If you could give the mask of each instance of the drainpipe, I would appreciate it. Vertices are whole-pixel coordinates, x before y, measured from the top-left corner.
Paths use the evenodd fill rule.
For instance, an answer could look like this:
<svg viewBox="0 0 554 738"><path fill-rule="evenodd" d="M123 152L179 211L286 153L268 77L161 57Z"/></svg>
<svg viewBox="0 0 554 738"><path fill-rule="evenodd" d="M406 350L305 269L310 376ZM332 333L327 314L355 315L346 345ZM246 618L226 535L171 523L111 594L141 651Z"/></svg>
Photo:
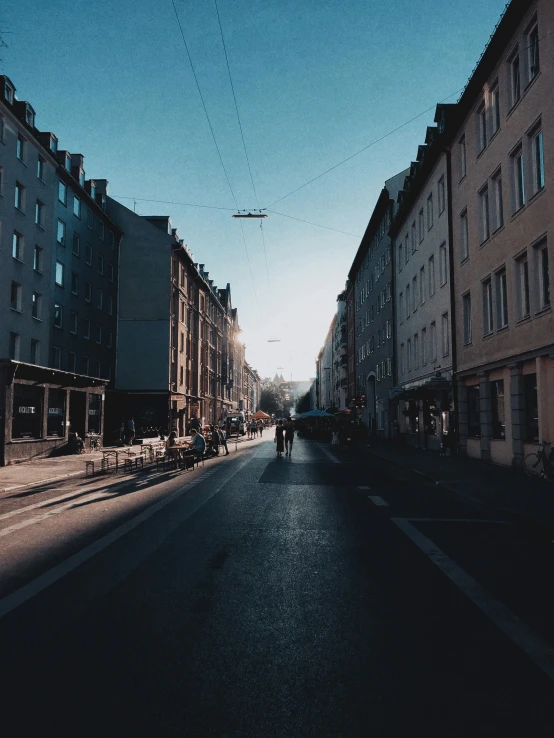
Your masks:
<svg viewBox="0 0 554 738"><path fill-rule="evenodd" d="M455 424L456 447L459 451L459 419L457 370L457 340L456 317L456 303L454 269L453 229L452 206L452 177L451 154L449 149L445 147L444 152L446 156L447 170L447 202L448 224L448 234L449 244L448 248L449 262L450 296L451 334L452 366L452 384Z"/></svg>

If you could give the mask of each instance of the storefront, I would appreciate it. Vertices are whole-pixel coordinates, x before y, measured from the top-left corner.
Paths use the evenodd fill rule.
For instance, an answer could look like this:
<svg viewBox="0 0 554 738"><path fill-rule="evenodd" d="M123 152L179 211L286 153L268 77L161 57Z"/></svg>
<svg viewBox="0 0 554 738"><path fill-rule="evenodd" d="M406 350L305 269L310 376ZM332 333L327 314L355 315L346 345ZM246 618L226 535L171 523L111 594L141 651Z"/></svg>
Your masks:
<svg viewBox="0 0 554 738"><path fill-rule="evenodd" d="M0 360L0 466L62 451L67 448L69 433L76 432L83 438L87 447L89 434L103 435L103 424L105 385L107 381L10 360Z"/></svg>

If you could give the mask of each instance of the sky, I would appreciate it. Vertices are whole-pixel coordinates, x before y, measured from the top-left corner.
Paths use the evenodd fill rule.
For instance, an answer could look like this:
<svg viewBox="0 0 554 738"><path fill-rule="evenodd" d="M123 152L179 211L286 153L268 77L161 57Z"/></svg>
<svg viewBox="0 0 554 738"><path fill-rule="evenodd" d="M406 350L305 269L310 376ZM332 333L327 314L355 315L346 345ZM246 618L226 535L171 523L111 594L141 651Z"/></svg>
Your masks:
<svg viewBox="0 0 554 738"><path fill-rule="evenodd" d="M361 238L385 180L409 166L425 136L426 125L433 125L434 105L440 101L456 102L505 7L505 0L467 0L457 3L429 0L248 0L173 0L221 157L212 136L171 0L19 0L3 7L0 22L8 48L1 50L0 71L14 81L19 99L29 100L36 111L36 127L57 134L60 148L84 155L87 178L108 179L110 195L142 215L166 215L218 287L230 283L233 306L237 308L248 362L264 376L273 376L278 369L287 379L304 380L315 375L315 358L322 345ZM255 191L252 186L234 103L218 21L218 8ZM416 117L420 117L299 191L290 192ZM269 208L267 220L233 220L237 206L241 209Z"/></svg>

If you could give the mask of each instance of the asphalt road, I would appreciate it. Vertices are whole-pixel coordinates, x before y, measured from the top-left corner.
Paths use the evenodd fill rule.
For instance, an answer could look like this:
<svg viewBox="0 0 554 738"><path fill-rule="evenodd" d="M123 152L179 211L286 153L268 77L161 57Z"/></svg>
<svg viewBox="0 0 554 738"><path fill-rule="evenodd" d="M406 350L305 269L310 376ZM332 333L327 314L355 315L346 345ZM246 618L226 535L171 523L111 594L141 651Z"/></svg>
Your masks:
<svg viewBox="0 0 554 738"><path fill-rule="evenodd" d="M294 736L456 737L494 736L532 738L554 734L554 606L551 583L554 545L507 521L466 505L386 462L361 455L335 456L331 446L296 439L292 458L276 459L273 444L266 439L241 454L207 466L196 475L164 475L97 496L85 490L69 508L66 501L51 502L53 516L24 513L22 521L33 521L0 537L0 546L11 545L4 569L4 597L0 601L0 652L2 656L2 734L8 736L107 737L134 736ZM2 521L5 530L19 514Z"/></svg>

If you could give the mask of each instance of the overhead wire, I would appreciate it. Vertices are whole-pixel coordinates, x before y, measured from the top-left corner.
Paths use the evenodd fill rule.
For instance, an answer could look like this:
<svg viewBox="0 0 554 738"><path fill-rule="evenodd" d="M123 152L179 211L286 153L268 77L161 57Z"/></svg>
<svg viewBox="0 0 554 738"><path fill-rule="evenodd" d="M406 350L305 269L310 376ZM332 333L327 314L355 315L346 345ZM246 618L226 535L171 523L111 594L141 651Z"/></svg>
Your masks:
<svg viewBox="0 0 554 738"><path fill-rule="evenodd" d="M309 221L305 220L286 214L277 211L266 209L267 211L272 213L283 217L292 219L297 221L315 226L321 228L339 233L357 238L361 238L360 235L347 232L337 229L319 224Z"/></svg>
<svg viewBox="0 0 554 738"><path fill-rule="evenodd" d="M225 174L226 179L237 210L239 209L238 203L233 190L221 153L215 134L202 93L186 40L184 32L179 17L175 3L175 0L171 0L175 15L179 28L196 85L202 104L204 111L219 157L221 165ZM243 227L241 222L241 229L245 250L253 285L254 293L256 295L255 283L253 278L252 269Z"/></svg>
<svg viewBox="0 0 554 738"><path fill-rule="evenodd" d="M252 186L257 209L260 210L258 198L246 144L241 120L232 77L227 50L217 0L214 1L221 38L232 94L237 119L246 160ZM269 295L271 301L271 285L268 266L266 247L264 233L261 221L260 224L262 241Z"/></svg>
<svg viewBox="0 0 554 738"><path fill-rule="evenodd" d="M114 194L110 196L116 199L126 199L135 201L150 202L161 204L166 204L190 207L211 209L222 210L231 212L235 212L234 208L221 207L187 203L172 201L168 201L149 198L142 198L127 196L122 196Z"/></svg>

